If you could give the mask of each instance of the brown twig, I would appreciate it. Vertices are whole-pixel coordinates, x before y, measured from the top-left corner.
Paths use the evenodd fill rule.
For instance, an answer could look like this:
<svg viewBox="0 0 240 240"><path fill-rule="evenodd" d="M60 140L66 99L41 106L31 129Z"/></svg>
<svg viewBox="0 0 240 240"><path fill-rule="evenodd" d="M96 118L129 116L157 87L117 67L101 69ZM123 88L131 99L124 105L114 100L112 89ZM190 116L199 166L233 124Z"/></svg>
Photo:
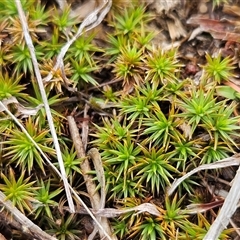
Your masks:
<svg viewBox="0 0 240 240"><path fill-rule="evenodd" d="M86 185L92 207L96 210L100 209L102 207L100 206L101 200L99 194L96 190L97 188L92 176L88 174L91 170L90 164L87 158L86 159L86 154L84 148L81 137L80 136L78 128L74 119L71 115L66 118L68 119L69 127L72 139L79 158L85 158L83 162L80 165ZM108 218L103 218L97 217L97 222L96 222L100 228L99 232L101 238L106 237L110 240L116 239L113 235L107 219Z"/></svg>

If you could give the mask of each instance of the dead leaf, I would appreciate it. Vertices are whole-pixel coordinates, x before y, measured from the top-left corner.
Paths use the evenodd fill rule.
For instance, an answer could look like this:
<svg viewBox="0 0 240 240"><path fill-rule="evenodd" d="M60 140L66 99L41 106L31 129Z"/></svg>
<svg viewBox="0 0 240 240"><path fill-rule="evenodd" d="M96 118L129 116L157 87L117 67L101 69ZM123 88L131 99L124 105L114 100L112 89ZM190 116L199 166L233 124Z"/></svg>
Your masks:
<svg viewBox="0 0 240 240"><path fill-rule="evenodd" d="M18 105L18 102L16 98L15 97L11 97L7 99L3 99L2 102L2 103L6 108L7 106L8 105L12 103L17 103ZM3 112L5 110L3 106L0 106L0 112Z"/></svg>
<svg viewBox="0 0 240 240"><path fill-rule="evenodd" d="M43 107L43 104L38 105L36 108L25 107L19 103L17 99L15 97L11 97L7 99L4 99L1 101L4 106L1 106L0 104L0 112L3 112L5 110L4 105L7 109L9 104L15 104L15 105L17 108L17 113L14 114L17 116L21 116L23 118L27 117L31 115L36 115L39 110Z"/></svg>
<svg viewBox="0 0 240 240"><path fill-rule="evenodd" d="M155 0L154 6L158 14L162 14L164 12L162 11L167 12L168 12L173 9L176 9L177 5L179 5L179 2L177 1L161 0Z"/></svg>
<svg viewBox="0 0 240 240"><path fill-rule="evenodd" d="M160 216L161 214L158 210L156 206L150 203L144 203L135 207L124 209L116 209L110 208L100 209L94 213L98 216L103 216L109 218L111 218L119 216L119 215L134 211L137 211L138 215L140 213L147 212L155 216Z"/></svg>
<svg viewBox="0 0 240 240"><path fill-rule="evenodd" d="M184 1L177 1L159 0L155 0L149 3L150 10L151 8L156 14L155 22L156 21L158 25L160 25L162 29L163 30L168 32L171 40L175 40L186 36L187 33L185 24L183 24L182 20L185 19L186 15L188 15L188 12L191 4L186 4L186 2Z"/></svg>
<svg viewBox="0 0 240 240"><path fill-rule="evenodd" d="M166 21L171 39L178 39L183 36L184 38L186 35L186 31L181 22L176 16L175 18L174 16L173 21L169 20Z"/></svg>
<svg viewBox="0 0 240 240"><path fill-rule="evenodd" d="M160 216L161 214L157 208L157 206L151 203L144 203L137 206L123 209L108 208L98 209L99 210L94 209L90 209L93 214L97 217L100 217L113 218L126 213L131 212L136 212L136 214L147 212L155 216ZM82 206L78 206L76 212L80 214L88 214L88 212ZM65 210L69 211L69 209L68 207L64 207Z"/></svg>
<svg viewBox="0 0 240 240"><path fill-rule="evenodd" d="M240 42L240 33L236 32L237 28L237 25L238 27L240 23L239 21L229 20L225 18L224 18L220 20L216 20L207 18L205 15L197 15L187 20L187 24L195 25L199 25L199 29L198 27L197 30L193 31L189 39L189 40L193 39L196 35L202 32L207 32L211 34L213 38L223 40L231 41L236 42Z"/></svg>
<svg viewBox="0 0 240 240"><path fill-rule="evenodd" d="M34 108L26 107L25 107L19 103L18 104L18 112L21 116L21 118L23 118L27 117L31 115L32 116L36 115L39 110L43 107L43 104L41 104Z"/></svg>
<svg viewBox="0 0 240 240"><path fill-rule="evenodd" d="M189 214L195 214L205 212L216 207L218 207L222 205L224 201L223 199L219 199L221 200L216 200L213 202L207 203L193 204L187 205L186 213L187 212Z"/></svg>

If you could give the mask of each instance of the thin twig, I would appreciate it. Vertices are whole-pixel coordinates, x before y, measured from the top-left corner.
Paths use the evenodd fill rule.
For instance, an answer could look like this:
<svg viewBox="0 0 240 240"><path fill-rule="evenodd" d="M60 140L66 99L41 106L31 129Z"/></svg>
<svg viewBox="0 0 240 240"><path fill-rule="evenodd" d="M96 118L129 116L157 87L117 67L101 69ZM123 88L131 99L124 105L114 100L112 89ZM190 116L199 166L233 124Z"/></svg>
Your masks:
<svg viewBox="0 0 240 240"><path fill-rule="evenodd" d="M86 152L88 142L89 126L89 121L85 120L84 120L82 124L82 140L84 151ZM88 104L85 104L84 110L84 114L83 118L85 119L89 119L88 111L90 107Z"/></svg>
<svg viewBox="0 0 240 240"><path fill-rule="evenodd" d="M68 116L67 118L69 125L70 132L75 148L77 152L77 156L80 158L85 158L85 160L80 164L86 186L93 209L98 210L101 206L100 207L101 200L99 195L96 189L97 189L96 185L93 180L92 176L88 174L91 170L91 168L88 159L86 158L86 154L84 148L79 132L78 128L74 119L72 116ZM107 237L109 240L116 239L113 235L110 227L106 218L103 218L97 217L98 222L97 222L101 227L99 232L101 237Z"/></svg>
<svg viewBox="0 0 240 240"><path fill-rule="evenodd" d="M106 196L106 192L105 190L106 186L105 175L101 158L99 151L95 148L91 148L88 152L89 157L92 159L96 173L98 180L101 186L101 196L100 209L104 209L105 207Z"/></svg>
<svg viewBox="0 0 240 240"><path fill-rule="evenodd" d="M21 1L17 0L15 0L15 3L17 7L24 34L25 40L30 52L31 58L33 64L36 77L41 95L44 105L48 121L54 144L56 151L58 161L61 173L61 176L63 181L66 194L69 207L72 212L76 211L75 210L72 197L70 191L68 182L62 156L58 139L54 125L53 120L48 102L47 96L45 91L43 83L38 64L37 59L35 53L35 51L30 34L29 35L28 27L25 14L24 13L22 8Z"/></svg>
<svg viewBox="0 0 240 240"><path fill-rule="evenodd" d="M94 170L95 168L97 178L99 183L100 183L101 189L101 193L100 202L98 208L99 209L104 209L105 207L106 194L105 189L105 175L104 170L102 164L101 157L97 149L95 148L91 148L88 152L88 156L91 158L94 165ZM88 237L88 240L90 240L94 239L94 233ZM97 228L95 227L93 232L96 232ZM101 221L101 218L98 219Z"/></svg>

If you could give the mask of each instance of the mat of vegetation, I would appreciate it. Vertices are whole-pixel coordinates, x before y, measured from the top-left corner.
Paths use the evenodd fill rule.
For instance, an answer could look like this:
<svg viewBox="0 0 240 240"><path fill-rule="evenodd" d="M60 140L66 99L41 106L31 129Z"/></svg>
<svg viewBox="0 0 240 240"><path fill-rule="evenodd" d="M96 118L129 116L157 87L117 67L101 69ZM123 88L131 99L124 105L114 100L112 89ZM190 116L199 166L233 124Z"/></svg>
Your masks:
<svg viewBox="0 0 240 240"><path fill-rule="evenodd" d="M239 108L240 86L239 79L239 12L238 1L208 1L171 3L163 1L113 1L110 11L107 5L112 1L71 1L65 6L63 1L20 0L26 17L27 29L25 29L15 0L0 0L0 198L2 209L0 213L0 239L126 239L154 240L159 239L203 239L218 215L230 188L239 164L240 123ZM229 218L230 222L216 239L238 239L240 220L237 213ZM28 29L37 61L33 61L26 36ZM170 192L172 184L192 170L193 174L182 181ZM38 76L42 80L50 112L46 107ZM76 33L78 38L71 42ZM53 125L48 117L52 115ZM65 55L63 50L68 44ZM67 192L70 185L71 195Z"/></svg>

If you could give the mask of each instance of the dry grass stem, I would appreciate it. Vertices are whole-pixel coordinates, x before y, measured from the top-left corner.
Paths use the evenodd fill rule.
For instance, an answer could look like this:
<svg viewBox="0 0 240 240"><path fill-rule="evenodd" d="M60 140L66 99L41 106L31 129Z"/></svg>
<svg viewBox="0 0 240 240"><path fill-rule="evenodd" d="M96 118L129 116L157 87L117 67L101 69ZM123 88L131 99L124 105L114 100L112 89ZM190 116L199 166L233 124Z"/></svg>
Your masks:
<svg viewBox="0 0 240 240"><path fill-rule="evenodd" d="M53 75L52 73L56 71L59 67L63 67L63 59L70 46L84 33L94 28L100 24L110 9L112 4L112 0L104 0L102 5L86 17L81 24L77 32L62 48L58 56L57 55L56 63L52 70L44 80L46 82L52 81L51 80Z"/></svg>
<svg viewBox="0 0 240 240"><path fill-rule="evenodd" d="M234 156L220 160L220 161L209 164L205 164L200 166L185 174L185 175L178 179L174 181L170 188L168 189L167 194L170 196L179 185L180 184L186 179L192 175L202 170L216 169L221 168L232 166L236 166L240 164L240 158L238 155L234 155Z"/></svg>
<svg viewBox="0 0 240 240"><path fill-rule="evenodd" d="M36 77L41 95L44 105L48 121L54 144L56 150L57 158L59 163L61 174L61 175L66 193L67 199L71 212L75 211L72 197L70 191L68 182L64 165L61 151L53 121L50 108L48 102L48 100L44 87L37 60L32 40L28 30L28 27L25 14L24 13L22 7L21 2L17 0L15 0L15 3L17 7L19 16L22 26L26 43L30 52L31 58L33 64Z"/></svg>

